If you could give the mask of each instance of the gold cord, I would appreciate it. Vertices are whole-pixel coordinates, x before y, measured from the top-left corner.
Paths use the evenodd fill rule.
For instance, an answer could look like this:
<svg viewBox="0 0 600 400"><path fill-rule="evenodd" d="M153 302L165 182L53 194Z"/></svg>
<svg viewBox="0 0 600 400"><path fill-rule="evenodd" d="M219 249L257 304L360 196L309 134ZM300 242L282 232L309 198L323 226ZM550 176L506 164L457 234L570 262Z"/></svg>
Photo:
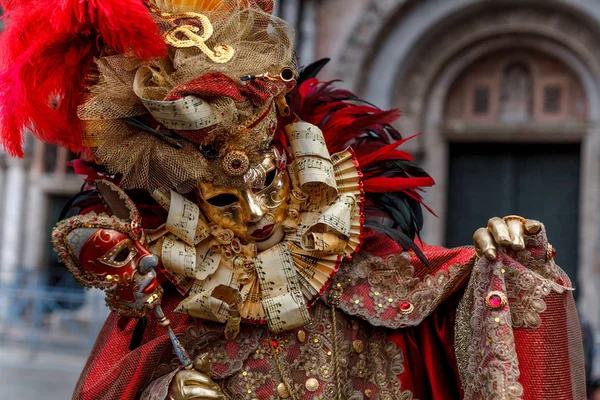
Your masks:
<svg viewBox="0 0 600 400"><path fill-rule="evenodd" d="M338 348L337 327L336 306L332 304L331 308L332 312L333 329L333 333L334 339L333 337L334 347L334 356L336 375L337 392L337 396L338 400L342 400L341 391L341 373L339 363L339 356L338 358L339 352Z"/></svg>
<svg viewBox="0 0 600 400"><path fill-rule="evenodd" d="M288 391L290 395L292 400L296 400L296 398L292 389L292 388L285 377L283 370L281 366L279 358L275 348L273 344L273 339L270 333L268 338L270 347L271 347L273 358L274 358L282 381Z"/></svg>

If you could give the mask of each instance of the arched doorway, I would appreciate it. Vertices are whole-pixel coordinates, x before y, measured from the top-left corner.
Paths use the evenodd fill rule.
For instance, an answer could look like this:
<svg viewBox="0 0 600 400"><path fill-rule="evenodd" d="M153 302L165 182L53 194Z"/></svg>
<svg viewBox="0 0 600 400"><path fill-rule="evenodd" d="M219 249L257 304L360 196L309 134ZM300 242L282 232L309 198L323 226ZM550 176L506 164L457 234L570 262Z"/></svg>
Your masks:
<svg viewBox="0 0 600 400"><path fill-rule="evenodd" d="M573 280L577 280L580 190L581 134L587 119L587 100L582 86L575 75L566 65L550 55L531 49L509 48L483 55L466 68L451 86L445 100L442 134L448 142L447 205L446 228L444 234L445 244L451 247L470 244L472 232L491 216L517 214L544 221L549 234L549 239L559 251L557 261L569 274ZM560 127L560 137L552 137L547 133Z"/></svg>

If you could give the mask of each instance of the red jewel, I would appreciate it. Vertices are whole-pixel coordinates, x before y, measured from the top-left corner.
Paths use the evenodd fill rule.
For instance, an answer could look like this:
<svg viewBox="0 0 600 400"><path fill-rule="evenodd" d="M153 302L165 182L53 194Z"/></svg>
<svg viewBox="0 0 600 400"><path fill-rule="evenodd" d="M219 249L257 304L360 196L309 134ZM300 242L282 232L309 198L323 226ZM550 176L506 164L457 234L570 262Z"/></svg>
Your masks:
<svg viewBox="0 0 600 400"><path fill-rule="evenodd" d="M60 237L60 235L58 232L56 235L55 233L55 237L58 237L56 238Z"/></svg>
<svg viewBox="0 0 600 400"><path fill-rule="evenodd" d="M500 308L502 305L502 298L498 295L495 294L489 297L489 305L493 308Z"/></svg>
<svg viewBox="0 0 600 400"><path fill-rule="evenodd" d="M405 301L400 304L400 308L402 311L406 311L410 309L412 305L411 304L411 303Z"/></svg>
<svg viewBox="0 0 600 400"><path fill-rule="evenodd" d="M274 339L271 342L272 345L274 349L278 348L278 341Z"/></svg>
<svg viewBox="0 0 600 400"><path fill-rule="evenodd" d="M237 169L239 169L242 165L241 161L239 160L233 160L231 164L232 168Z"/></svg>
<svg viewBox="0 0 600 400"><path fill-rule="evenodd" d="M98 218L96 217L93 218L94 221L98 221Z"/></svg>

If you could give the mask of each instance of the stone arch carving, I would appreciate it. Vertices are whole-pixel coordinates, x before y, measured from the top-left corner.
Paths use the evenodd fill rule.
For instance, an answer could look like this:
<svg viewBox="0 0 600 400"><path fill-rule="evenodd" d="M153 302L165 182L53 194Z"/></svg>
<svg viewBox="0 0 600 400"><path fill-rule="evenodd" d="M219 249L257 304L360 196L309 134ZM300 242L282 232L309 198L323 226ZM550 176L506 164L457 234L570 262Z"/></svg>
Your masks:
<svg viewBox="0 0 600 400"><path fill-rule="evenodd" d="M407 8L417 0L371 0L369 4L363 10L362 16L355 26L351 35L341 55L337 75L347 86L356 88L360 81L370 52L374 50L374 44L384 28L389 24L393 15L395 19L402 14L402 10Z"/></svg>
<svg viewBox="0 0 600 400"><path fill-rule="evenodd" d="M528 65L521 62L514 62L505 66L502 72L501 84L500 109L499 113L501 121L518 122L527 121L533 116L533 77L531 69Z"/></svg>

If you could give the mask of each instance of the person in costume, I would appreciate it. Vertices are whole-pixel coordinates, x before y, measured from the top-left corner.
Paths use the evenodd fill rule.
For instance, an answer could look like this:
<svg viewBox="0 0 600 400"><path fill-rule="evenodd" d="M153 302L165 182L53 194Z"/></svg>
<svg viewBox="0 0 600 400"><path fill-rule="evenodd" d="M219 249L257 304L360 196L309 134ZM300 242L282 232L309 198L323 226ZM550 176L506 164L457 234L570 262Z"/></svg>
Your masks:
<svg viewBox="0 0 600 400"><path fill-rule="evenodd" d="M570 281L556 263L542 223L515 216L493 218L474 234L474 247L446 249L425 244L417 240L422 224L421 190L434 182L400 147L406 140L392 126L400 112L381 110L316 77L326 60L298 69L293 51L294 33L287 23L273 16L272 0L66 0L54 1L4 1L6 28L2 36L0 83L0 139L10 155L22 156L23 135L28 129L42 140L82 153L73 167L87 179L86 188L71 201L53 232L54 247L81 284L106 290L111 314L100 334L76 388L74 399L417 399L584 399L586 394L581 338Z"/></svg>

